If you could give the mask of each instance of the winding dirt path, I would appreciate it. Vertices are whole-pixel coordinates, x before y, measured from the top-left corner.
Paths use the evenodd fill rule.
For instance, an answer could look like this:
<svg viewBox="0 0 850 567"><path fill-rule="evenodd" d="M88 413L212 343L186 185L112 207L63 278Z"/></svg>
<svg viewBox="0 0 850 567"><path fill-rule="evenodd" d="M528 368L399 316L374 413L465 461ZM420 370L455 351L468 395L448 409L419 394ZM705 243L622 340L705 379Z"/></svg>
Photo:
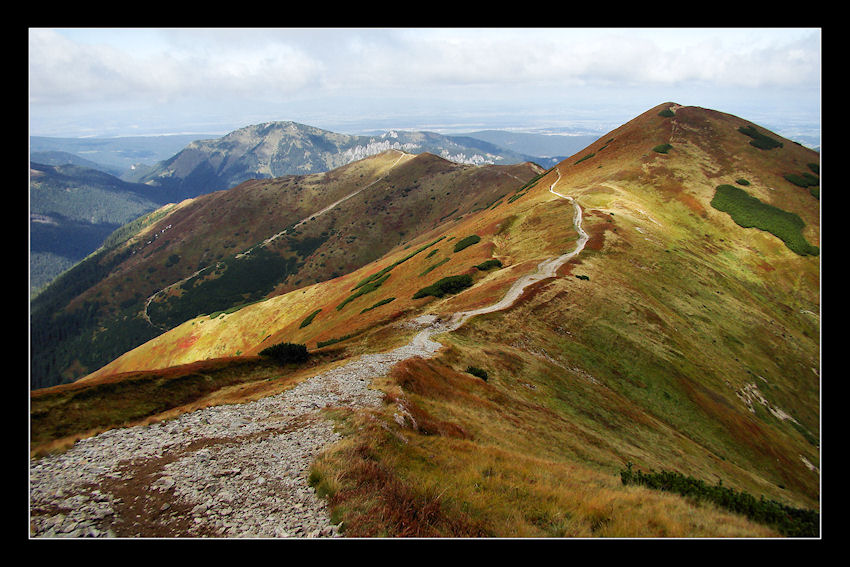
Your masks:
<svg viewBox="0 0 850 567"><path fill-rule="evenodd" d="M535 272L519 278L500 301L484 308L455 313L445 321L434 315L424 315L408 322L419 330L408 344L387 352L362 355L342 365L317 375L280 394L245 403L208 407L162 423L111 430L79 442L66 452L30 461L30 497L31 535L37 537L341 537L337 526L331 524L326 502L318 498L308 484L309 467L316 457L339 439L331 424L318 413L324 407L381 408L383 393L370 387L372 379L386 375L397 363L414 357L431 358L444 347L431 336L459 329L470 317L509 308L529 285L555 275L558 268L582 251L588 238L582 227L582 210L575 200L554 190L561 178L560 171L548 191L571 202L575 208L574 225L580 236L574 251L542 261Z"/></svg>

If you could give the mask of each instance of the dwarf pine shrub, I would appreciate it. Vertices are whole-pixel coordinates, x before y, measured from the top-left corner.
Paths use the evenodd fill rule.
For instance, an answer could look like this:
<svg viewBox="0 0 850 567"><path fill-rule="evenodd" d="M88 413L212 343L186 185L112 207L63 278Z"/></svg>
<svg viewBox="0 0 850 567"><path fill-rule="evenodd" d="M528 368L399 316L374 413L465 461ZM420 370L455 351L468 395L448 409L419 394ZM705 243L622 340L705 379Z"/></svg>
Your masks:
<svg viewBox="0 0 850 567"><path fill-rule="evenodd" d="M715 485L708 484L702 480L687 476L675 471L666 471L645 473L639 470L633 470L633 464L629 462L620 473L622 485L641 485L652 489L676 493L683 496L713 503L718 506L743 515L754 521L774 527L784 535L792 537L817 537L819 532L819 515L816 511L795 508L763 497L756 498L748 493L723 486L721 480Z"/></svg>
<svg viewBox="0 0 850 567"><path fill-rule="evenodd" d="M456 293L473 285L473 281L470 275L466 274L450 276L441 279L427 287L421 289L413 295L413 299L417 299L430 296L441 298L448 294Z"/></svg>
<svg viewBox="0 0 850 567"><path fill-rule="evenodd" d="M284 342L269 347L259 352L260 356L268 357L281 364L300 363L305 361L309 358L309 354L307 350L306 345Z"/></svg>
<svg viewBox="0 0 850 567"><path fill-rule="evenodd" d="M473 234L462 239L457 242L454 247L454 253L458 252L472 245L477 243L481 240L480 236Z"/></svg>
<svg viewBox="0 0 850 567"><path fill-rule="evenodd" d="M480 368L473 366L467 366L466 372L475 376L485 381L489 380L488 379L488 373L484 370Z"/></svg>

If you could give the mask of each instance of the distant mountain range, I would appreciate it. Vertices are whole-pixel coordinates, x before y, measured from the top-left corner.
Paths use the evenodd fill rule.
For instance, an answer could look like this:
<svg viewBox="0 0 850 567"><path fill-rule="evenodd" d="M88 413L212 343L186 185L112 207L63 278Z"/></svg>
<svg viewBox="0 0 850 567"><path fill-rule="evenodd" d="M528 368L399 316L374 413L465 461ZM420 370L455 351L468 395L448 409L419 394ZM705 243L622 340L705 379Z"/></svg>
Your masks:
<svg viewBox="0 0 850 567"><path fill-rule="evenodd" d="M232 187L246 180L324 172L392 148L414 154L427 152L457 163L477 165L534 162L546 168L557 161L553 149L570 155L594 139L588 136L548 136L482 131L463 136L448 136L427 132L392 131L377 135L354 135L340 134L292 122L273 122L243 127L219 138L200 140L188 135L110 138L62 138L30 137L31 287L34 292L98 248L110 232L162 205ZM526 152L528 147L541 152L540 156Z"/></svg>
<svg viewBox="0 0 850 567"><path fill-rule="evenodd" d="M174 201L232 187L245 180L324 172L390 149L416 154L427 152L457 163L475 165L506 165L530 161L549 168L558 158L529 155L472 137L444 135L428 132L389 131L379 136L364 136L341 134L293 122L270 122L244 127L217 139L194 141L172 157L134 175L127 175L126 179L156 187Z"/></svg>

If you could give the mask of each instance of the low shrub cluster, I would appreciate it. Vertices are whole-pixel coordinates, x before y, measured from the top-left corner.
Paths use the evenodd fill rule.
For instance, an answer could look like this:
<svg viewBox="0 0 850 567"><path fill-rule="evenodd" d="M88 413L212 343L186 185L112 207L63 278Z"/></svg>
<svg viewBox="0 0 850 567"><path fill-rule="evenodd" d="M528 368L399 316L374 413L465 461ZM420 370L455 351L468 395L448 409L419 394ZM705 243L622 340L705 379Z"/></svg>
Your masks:
<svg viewBox="0 0 850 567"><path fill-rule="evenodd" d="M313 319L315 318L318 313L322 311L322 309L321 308L316 310L306 317L301 323L299 327L299 328L303 328L307 326L312 323Z"/></svg>
<svg viewBox="0 0 850 567"><path fill-rule="evenodd" d="M664 144L658 145L653 148L653 151L663 154L667 154L672 147L673 147L670 143L666 143Z"/></svg>
<svg viewBox="0 0 850 567"><path fill-rule="evenodd" d="M309 358L309 354L307 350L306 345L284 342L269 347L259 352L260 356L268 357L281 364L300 363L304 362Z"/></svg>
<svg viewBox="0 0 850 567"><path fill-rule="evenodd" d="M763 202L737 187L723 184L717 187L714 198L710 201L713 208L728 213L735 223L744 228L756 228L769 232L782 240L789 249L802 256L819 254L819 249L807 242L801 232L805 225L799 215L788 212Z"/></svg>
<svg viewBox="0 0 850 567"><path fill-rule="evenodd" d="M317 341L317 348L322 348L322 347L331 345L348 339L353 337L358 333L353 333L336 338L332 338L325 341Z"/></svg>
<svg viewBox="0 0 850 567"><path fill-rule="evenodd" d="M481 240L480 236L473 234L462 239L457 242L454 247L454 253L458 252L468 247L477 243Z"/></svg>
<svg viewBox="0 0 850 567"><path fill-rule="evenodd" d="M448 294L456 293L473 285L472 277L464 273L463 275L450 276L443 278L432 284L419 290L413 295L413 299L417 299L430 296L441 298Z"/></svg>
<svg viewBox="0 0 850 567"><path fill-rule="evenodd" d="M622 485L639 485L658 490L676 493L686 497L711 502L720 507L745 516L754 521L774 527L785 536L794 537L817 537L819 533L819 514L815 511L790 507L774 500L769 500L761 496L757 498L745 492L723 487L721 480L715 485L711 485L701 480L673 471L667 471L643 473L639 470L633 470L633 463L627 463L626 469L620 471Z"/></svg>
<svg viewBox="0 0 850 567"><path fill-rule="evenodd" d="M336 306L336 310L341 310L347 304L357 298L373 291L380 287L391 275L387 272L383 277L356 288L357 290L348 297L342 302Z"/></svg>
<svg viewBox="0 0 850 567"><path fill-rule="evenodd" d="M435 269L448 262L451 258L445 258L441 260L430 266L417 275L421 277L426 275Z"/></svg>
<svg viewBox="0 0 850 567"><path fill-rule="evenodd" d="M395 300L395 297L388 297L390 298L383 299L368 307L363 309L360 313L362 314L372 310L378 307L389 303Z"/></svg>
<svg viewBox="0 0 850 567"><path fill-rule="evenodd" d="M593 153L591 153L581 158L574 162L574 165L578 164L582 162L595 156L595 152Z"/></svg>
<svg viewBox="0 0 850 567"><path fill-rule="evenodd" d="M504 265L499 260L494 258L495 259L490 259L483 262L475 266L479 271L485 271L494 268L500 268Z"/></svg>
<svg viewBox="0 0 850 567"><path fill-rule="evenodd" d="M488 379L488 373L484 370L480 368L472 366L467 366L466 372L475 376L485 381L489 380Z"/></svg>
<svg viewBox="0 0 850 567"><path fill-rule="evenodd" d="M779 147L783 147L782 143L764 134L757 131L752 125L747 125L749 126L739 128L738 131L743 134L751 138L750 145L760 149L767 150L773 149Z"/></svg>

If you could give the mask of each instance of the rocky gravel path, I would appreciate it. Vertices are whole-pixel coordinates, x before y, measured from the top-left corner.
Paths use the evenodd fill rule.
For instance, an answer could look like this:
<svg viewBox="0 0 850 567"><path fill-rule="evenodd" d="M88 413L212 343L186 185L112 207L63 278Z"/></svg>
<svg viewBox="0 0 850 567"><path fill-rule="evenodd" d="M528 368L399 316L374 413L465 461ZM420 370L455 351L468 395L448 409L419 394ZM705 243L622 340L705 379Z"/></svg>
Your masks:
<svg viewBox="0 0 850 567"><path fill-rule="evenodd" d="M408 344L387 353L368 354L311 378L285 392L248 403L210 407L155 424L111 430L80 441L64 453L30 460L30 528L32 537L140 537L145 538L174 537L339 537L339 527L330 523L327 507L307 483L310 465L323 449L339 439L331 423L318 415L320 408L342 406L357 408L379 407L384 394L368 387L373 378L386 375L396 363L416 356L430 358L443 346L430 336L459 328L470 316L507 308L529 284L554 275L557 268L581 251L588 237L581 228L581 210L577 203L553 191L561 173L549 191L572 201L576 210L575 225L581 237L575 251L541 263L536 273L517 280L503 300L487 308L458 313L445 320L427 314L407 323L420 330Z"/></svg>

